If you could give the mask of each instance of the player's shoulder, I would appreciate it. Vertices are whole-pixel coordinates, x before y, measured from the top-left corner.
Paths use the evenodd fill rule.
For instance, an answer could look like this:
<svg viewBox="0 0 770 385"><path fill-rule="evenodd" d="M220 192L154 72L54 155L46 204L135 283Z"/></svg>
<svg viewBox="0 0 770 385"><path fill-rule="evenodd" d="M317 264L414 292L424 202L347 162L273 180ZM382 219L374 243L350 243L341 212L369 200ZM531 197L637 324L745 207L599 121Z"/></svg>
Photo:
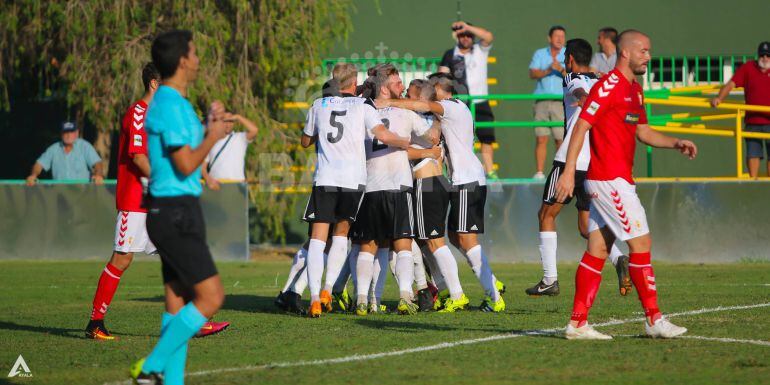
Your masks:
<svg viewBox="0 0 770 385"><path fill-rule="evenodd" d="M598 98L608 98L619 90L626 87L623 86L624 82L622 82L621 75L615 69L600 78L592 89L591 93L595 95Z"/></svg>

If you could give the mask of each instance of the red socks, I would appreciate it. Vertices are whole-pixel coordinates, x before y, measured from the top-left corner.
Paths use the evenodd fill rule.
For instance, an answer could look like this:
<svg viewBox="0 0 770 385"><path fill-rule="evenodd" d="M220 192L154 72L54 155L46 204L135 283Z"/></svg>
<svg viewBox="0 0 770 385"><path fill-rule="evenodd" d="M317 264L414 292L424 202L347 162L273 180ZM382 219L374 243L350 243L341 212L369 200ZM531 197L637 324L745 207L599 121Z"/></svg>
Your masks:
<svg viewBox="0 0 770 385"><path fill-rule="evenodd" d="M593 256L585 252L578 267L575 280L576 290L573 305L573 310L571 320L578 322L578 327L584 325L587 320L588 313L599 289L602 277L601 273L606 259L601 259Z"/></svg>
<svg viewBox="0 0 770 385"><path fill-rule="evenodd" d="M645 315L651 319L653 323L660 318L661 314L658 307L657 300L657 295L654 271L651 265L651 256L649 252L644 253L629 253L629 274L638 294L638 297L645 311Z"/></svg>
<svg viewBox="0 0 770 385"><path fill-rule="evenodd" d="M123 271L108 263L102 273L99 280L93 303L93 307L91 316L91 320L102 320L113 297L117 289Z"/></svg>

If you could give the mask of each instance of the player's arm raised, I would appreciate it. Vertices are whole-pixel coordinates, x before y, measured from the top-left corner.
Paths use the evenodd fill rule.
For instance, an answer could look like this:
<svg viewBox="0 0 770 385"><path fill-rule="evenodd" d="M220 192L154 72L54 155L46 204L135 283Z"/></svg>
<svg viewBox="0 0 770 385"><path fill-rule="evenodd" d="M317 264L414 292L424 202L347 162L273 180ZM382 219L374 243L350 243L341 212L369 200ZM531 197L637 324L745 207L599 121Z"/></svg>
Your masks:
<svg viewBox="0 0 770 385"><path fill-rule="evenodd" d="M393 107L402 108L418 112L430 112L438 115L439 116L443 116L444 112L443 106L439 103L433 101L429 101L405 99L387 99L385 100L379 100L375 101L375 104L378 109L380 108Z"/></svg>
<svg viewBox="0 0 770 385"><path fill-rule="evenodd" d="M639 124L637 127L637 139L643 143L654 147L663 148L670 148L679 150L679 151L690 159L694 159L697 154L697 146L691 141L668 136L651 128L648 124Z"/></svg>
<svg viewBox="0 0 770 385"><path fill-rule="evenodd" d="M562 202L568 197L572 197L574 189L574 184L576 165L577 159L584 142L585 134L591 128L591 124L581 118L577 122L573 128L573 132L569 143L566 158L566 162L564 170L557 181L555 198L558 202Z"/></svg>

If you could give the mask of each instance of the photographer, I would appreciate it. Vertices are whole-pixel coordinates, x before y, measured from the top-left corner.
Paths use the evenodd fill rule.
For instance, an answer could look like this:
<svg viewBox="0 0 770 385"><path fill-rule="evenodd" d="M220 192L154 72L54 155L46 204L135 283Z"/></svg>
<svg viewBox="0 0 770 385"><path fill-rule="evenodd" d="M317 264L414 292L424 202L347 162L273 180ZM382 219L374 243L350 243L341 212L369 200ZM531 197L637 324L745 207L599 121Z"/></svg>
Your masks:
<svg viewBox="0 0 770 385"><path fill-rule="evenodd" d="M456 47L446 51L442 58L438 71L451 74L455 79L455 94L488 95L487 74L487 62L494 34L483 28L474 26L462 21L452 23L452 29L457 41ZM496 173L493 169L493 149L492 145L496 140L493 128L479 128L475 130L478 140L481 144L482 161L487 177L493 179L497 179ZM476 112L475 122L491 122L495 119L487 99L475 99L466 103L474 103Z"/></svg>

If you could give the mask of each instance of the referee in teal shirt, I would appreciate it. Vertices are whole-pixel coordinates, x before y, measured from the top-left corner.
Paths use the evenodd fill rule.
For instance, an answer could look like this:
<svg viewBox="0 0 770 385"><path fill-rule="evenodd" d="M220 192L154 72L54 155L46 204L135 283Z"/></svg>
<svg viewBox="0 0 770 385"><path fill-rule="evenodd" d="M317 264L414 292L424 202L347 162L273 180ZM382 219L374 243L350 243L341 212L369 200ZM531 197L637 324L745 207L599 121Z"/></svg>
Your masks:
<svg viewBox="0 0 770 385"><path fill-rule="evenodd" d="M165 312L162 317L161 336L151 353L131 366L131 377L138 383L147 384L160 383L162 377L168 385L183 384L188 340L194 336L208 319L218 311L224 301L224 289L206 242L205 227L199 199L202 188L200 167L213 145L227 134L228 129L224 122L225 110L221 102L213 103L208 115L207 134L187 97L188 87L197 77L199 62L190 31L174 30L158 36L152 43L152 59L162 78L162 83L148 108L146 122L148 149L151 171L149 187L148 212L146 223L149 236L157 248L162 262L162 274L165 287Z"/></svg>

